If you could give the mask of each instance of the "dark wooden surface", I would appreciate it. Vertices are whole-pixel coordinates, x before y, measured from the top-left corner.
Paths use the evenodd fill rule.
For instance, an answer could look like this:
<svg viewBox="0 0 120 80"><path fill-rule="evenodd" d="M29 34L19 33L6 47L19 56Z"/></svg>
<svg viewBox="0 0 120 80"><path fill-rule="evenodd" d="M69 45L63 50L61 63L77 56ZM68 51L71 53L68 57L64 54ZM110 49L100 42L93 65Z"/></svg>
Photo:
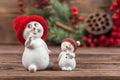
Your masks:
<svg viewBox="0 0 120 80"><path fill-rule="evenodd" d="M50 56L52 63L53 61L55 65L54 65L52 70L49 70L39 71L35 73L31 73L25 69L23 67L21 63L22 51L23 53L24 48L23 46L19 46L13 45L14 46L8 45L1 45L0 48L0 80L49 80L47 79L56 80L92 80L119 80L120 78L120 49L118 48L78 48L78 50L76 52L76 56L77 66L75 70L71 71L61 71L58 67L57 62L57 58L60 52L60 47L58 46L50 46L49 49L52 50L52 54Z"/></svg>

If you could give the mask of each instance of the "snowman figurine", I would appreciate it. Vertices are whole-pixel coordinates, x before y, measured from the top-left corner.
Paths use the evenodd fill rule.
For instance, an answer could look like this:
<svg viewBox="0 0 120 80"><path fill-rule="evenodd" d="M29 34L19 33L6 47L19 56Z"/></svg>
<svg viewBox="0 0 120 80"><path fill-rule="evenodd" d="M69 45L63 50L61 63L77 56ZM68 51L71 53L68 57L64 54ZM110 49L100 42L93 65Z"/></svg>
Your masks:
<svg viewBox="0 0 120 80"><path fill-rule="evenodd" d="M75 53L73 53L77 50L76 49L78 45L79 47L80 43L79 41L75 41L74 39L70 38L65 38L62 42L61 46L61 50L62 50L60 54L59 55L58 59L59 65L61 69L66 71L70 71L74 69L75 69L76 65L75 57Z"/></svg>
<svg viewBox="0 0 120 80"><path fill-rule="evenodd" d="M16 35L18 39L25 47L22 58L22 62L23 66L31 72L36 72L38 70L43 70L47 68L48 68L49 64L50 64L49 59L49 50L44 40L46 39L48 32L48 28L46 23L43 17L41 16L34 15L30 16L22 16L24 15L17 17L14 21L13 25L15 30L16 30Z"/></svg>

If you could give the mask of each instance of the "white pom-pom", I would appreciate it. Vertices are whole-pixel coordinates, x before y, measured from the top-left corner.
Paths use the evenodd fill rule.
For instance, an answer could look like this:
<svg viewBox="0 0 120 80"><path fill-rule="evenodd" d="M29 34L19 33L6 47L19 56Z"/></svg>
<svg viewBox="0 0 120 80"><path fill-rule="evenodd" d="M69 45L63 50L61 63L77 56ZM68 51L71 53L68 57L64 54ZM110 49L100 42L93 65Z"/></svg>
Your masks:
<svg viewBox="0 0 120 80"><path fill-rule="evenodd" d="M76 41L78 45L79 47L80 45L80 41Z"/></svg>

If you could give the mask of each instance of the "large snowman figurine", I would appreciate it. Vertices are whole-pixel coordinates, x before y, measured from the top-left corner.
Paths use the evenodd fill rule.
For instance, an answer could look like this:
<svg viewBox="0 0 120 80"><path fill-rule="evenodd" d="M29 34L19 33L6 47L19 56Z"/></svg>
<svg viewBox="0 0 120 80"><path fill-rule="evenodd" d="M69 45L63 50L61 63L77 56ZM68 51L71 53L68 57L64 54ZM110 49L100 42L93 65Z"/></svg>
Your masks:
<svg viewBox="0 0 120 80"><path fill-rule="evenodd" d="M45 42L43 41L46 39L48 32L48 28L46 23L43 17L34 15L32 16L21 16L17 17L14 21L14 24L13 25L16 31L16 35L19 41L24 45L25 45L25 47L22 58L22 62L23 66L31 72L36 72L37 70L41 70L46 69L49 65L50 64L49 59L49 51L47 46Z"/></svg>
<svg viewBox="0 0 120 80"><path fill-rule="evenodd" d="M75 41L74 39L70 38L65 38L62 42L61 46L61 50L62 50L60 54L59 55L58 59L60 68L63 70L70 71L74 69L75 69L76 65L75 57L75 53L73 53L77 50L76 49L78 45L79 47L80 43L79 41Z"/></svg>

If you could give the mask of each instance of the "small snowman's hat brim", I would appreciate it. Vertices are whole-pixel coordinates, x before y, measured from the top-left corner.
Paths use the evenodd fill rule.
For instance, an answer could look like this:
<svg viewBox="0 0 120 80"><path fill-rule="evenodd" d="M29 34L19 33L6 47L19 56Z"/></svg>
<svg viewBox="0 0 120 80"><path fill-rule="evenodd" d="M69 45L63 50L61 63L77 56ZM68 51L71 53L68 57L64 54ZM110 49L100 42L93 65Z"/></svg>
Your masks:
<svg viewBox="0 0 120 80"><path fill-rule="evenodd" d="M23 37L23 32L27 24L32 21L37 21L38 22L43 26L44 32L41 38L44 40L45 40L48 34L48 27L46 22L44 18L41 16L34 15L30 16L26 16L20 15L22 16L18 16L15 20L14 19L13 26L16 32L16 35L19 41L23 44L25 43L25 41Z"/></svg>

